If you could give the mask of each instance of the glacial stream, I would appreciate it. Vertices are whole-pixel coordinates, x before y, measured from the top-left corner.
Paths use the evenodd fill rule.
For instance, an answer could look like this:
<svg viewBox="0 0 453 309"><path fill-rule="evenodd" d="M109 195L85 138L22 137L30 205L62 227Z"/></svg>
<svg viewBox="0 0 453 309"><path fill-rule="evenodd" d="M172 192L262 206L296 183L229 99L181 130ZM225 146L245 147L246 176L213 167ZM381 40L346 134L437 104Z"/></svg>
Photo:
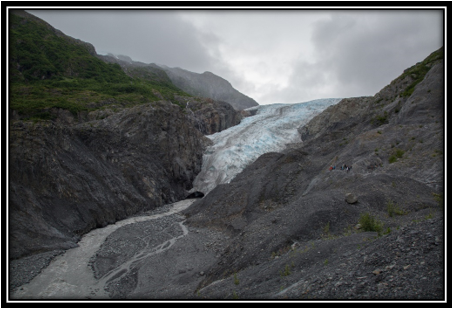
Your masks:
<svg viewBox="0 0 453 309"><path fill-rule="evenodd" d="M132 273L136 266L147 258L164 253L176 243L189 234L188 230L184 223L184 218L175 215L192 204L195 200L191 199L164 206L159 211L168 211L151 215L132 217L92 231L83 236L76 248L69 249L63 254L58 256L29 283L20 287L11 295L11 299L109 299L109 285L122 286L116 283L123 279L127 280L126 274ZM229 182L248 165L264 153L283 150L287 144L301 142L297 129L330 105L338 103L341 99L322 99L298 104L276 104L256 107L249 109L254 115L246 118L238 125L208 137L214 142L204 154L202 170L194 181L194 190L200 191L206 194L219 184ZM124 248L114 238L109 242L108 236L115 232L123 234L124 230L119 229L131 224L136 224L145 221L154 221L154 227L165 226L164 230L145 231L135 238L123 242ZM99 252L103 245L110 246L104 259L121 256L112 263L104 263L96 276L89 262ZM164 231L168 220L171 225L172 232ZM185 262L188 248L181 258ZM187 270L180 270L183 274ZM159 281L157 285L164 284Z"/></svg>
<svg viewBox="0 0 453 309"><path fill-rule="evenodd" d="M120 221L102 228L95 229L83 236L78 243L78 247L67 250L64 254L58 256L37 276L29 283L21 287L12 295L12 299L108 299L109 295L104 288L108 282L113 279L117 279L129 270L130 266L151 255L159 254L167 250L177 241L188 234L188 230L184 224L182 219L178 222L182 231L180 235L164 241L160 244L151 248L146 247L138 252L134 256L99 279L95 279L94 274L89 265L90 259L99 249L109 235L118 229L127 225L145 221L158 220L164 217L176 214L190 206L195 200L191 199L174 203L167 212L153 215L133 217Z"/></svg>

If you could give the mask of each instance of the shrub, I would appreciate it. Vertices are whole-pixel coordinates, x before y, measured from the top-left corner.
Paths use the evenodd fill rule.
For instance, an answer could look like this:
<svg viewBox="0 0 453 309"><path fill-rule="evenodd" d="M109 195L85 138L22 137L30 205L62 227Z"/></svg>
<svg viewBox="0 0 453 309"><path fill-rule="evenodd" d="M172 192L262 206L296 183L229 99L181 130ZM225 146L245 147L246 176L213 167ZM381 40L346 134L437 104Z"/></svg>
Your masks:
<svg viewBox="0 0 453 309"><path fill-rule="evenodd" d="M383 227L383 224L368 213L366 213L360 215L359 223L364 231L373 231L378 233L378 235L381 235Z"/></svg>
<svg viewBox="0 0 453 309"><path fill-rule="evenodd" d="M401 149L397 149L393 152L395 153L389 157L389 163L393 163L396 162L398 158L402 158L405 152L405 151Z"/></svg>
<svg viewBox="0 0 453 309"><path fill-rule="evenodd" d="M388 123L388 113L386 110L383 115L379 115L375 117L374 122L378 124L379 125L384 125L382 124Z"/></svg>
<svg viewBox="0 0 453 309"><path fill-rule="evenodd" d="M405 152L401 149L396 149L396 157L398 158L402 158L402 156L403 156Z"/></svg>
<svg viewBox="0 0 453 309"><path fill-rule="evenodd" d="M406 212L397 206L397 204L394 204L392 201L388 201L387 204L387 211L389 216L392 217L395 215L403 215L407 214Z"/></svg>
<svg viewBox="0 0 453 309"><path fill-rule="evenodd" d="M390 164L396 162L397 160L396 156L392 155L391 155L388 160Z"/></svg>
<svg viewBox="0 0 453 309"><path fill-rule="evenodd" d="M280 274L283 278L283 276L287 276L291 274L291 269L289 265L286 265L284 271L281 271Z"/></svg>

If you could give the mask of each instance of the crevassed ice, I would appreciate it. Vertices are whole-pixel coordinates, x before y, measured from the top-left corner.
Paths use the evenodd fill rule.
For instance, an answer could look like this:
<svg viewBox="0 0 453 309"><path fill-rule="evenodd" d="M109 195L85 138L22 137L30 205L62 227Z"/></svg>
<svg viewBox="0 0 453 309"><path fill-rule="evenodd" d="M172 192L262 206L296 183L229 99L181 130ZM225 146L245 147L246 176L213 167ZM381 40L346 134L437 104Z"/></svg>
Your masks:
<svg viewBox="0 0 453 309"><path fill-rule="evenodd" d="M275 104L253 107L247 110L257 110L256 115L242 119L240 124L218 133L207 136L213 141L213 145L207 148L203 156L202 170L197 176L193 183L195 191L200 191L206 194L219 184L228 183L249 164L256 160L261 155L268 152L277 152L285 149L287 144L301 142L297 128L306 123L329 106L337 103L342 99L320 99L302 103L290 104Z"/></svg>

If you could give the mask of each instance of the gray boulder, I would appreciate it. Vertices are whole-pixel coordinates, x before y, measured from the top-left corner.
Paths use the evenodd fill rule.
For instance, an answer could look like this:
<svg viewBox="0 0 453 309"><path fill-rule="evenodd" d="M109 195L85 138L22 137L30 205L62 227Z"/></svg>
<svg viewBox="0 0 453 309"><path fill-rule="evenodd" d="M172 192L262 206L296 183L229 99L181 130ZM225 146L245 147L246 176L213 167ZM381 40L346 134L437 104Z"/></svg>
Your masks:
<svg viewBox="0 0 453 309"><path fill-rule="evenodd" d="M351 193L347 193L345 196L345 201L350 204L353 204L357 202L358 200L357 196Z"/></svg>

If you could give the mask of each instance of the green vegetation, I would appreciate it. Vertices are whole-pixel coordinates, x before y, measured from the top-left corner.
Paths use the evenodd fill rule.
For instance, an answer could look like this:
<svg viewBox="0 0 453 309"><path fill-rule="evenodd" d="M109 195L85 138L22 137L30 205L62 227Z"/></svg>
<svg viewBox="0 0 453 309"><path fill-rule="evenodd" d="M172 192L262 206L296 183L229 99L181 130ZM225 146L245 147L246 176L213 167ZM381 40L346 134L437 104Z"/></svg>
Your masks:
<svg viewBox="0 0 453 309"><path fill-rule="evenodd" d="M432 194L435 200L441 208L442 206L443 208L444 202L444 198L442 193L440 193L438 194L433 192Z"/></svg>
<svg viewBox="0 0 453 309"><path fill-rule="evenodd" d="M10 14L10 56L9 60L10 100L10 108L17 111L22 118L29 119L43 119L47 120L52 118L50 108L60 108L68 110L75 115L79 112L97 109L107 104L116 104L122 107L126 107L156 101L160 99L173 100L175 95L189 96L172 84L165 72L157 68L133 68L128 72L130 76L126 75L118 64L106 63L95 56L95 51L91 45L66 36L55 30L45 23L33 17Z"/></svg>
<svg viewBox="0 0 453 309"><path fill-rule="evenodd" d="M425 216L425 219L428 220L433 218L434 216L434 215L431 209L430 210L429 214Z"/></svg>
<svg viewBox="0 0 453 309"><path fill-rule="evenodd" d="M419 63L406 70L400 78L404 78L410 75L413 81L403 92L401 96L406 97L410 96L413 92L415 88L415 86L423 80L426 74L434 63L444 58L444 54L443 47L429 55L426 59Z"/></svg>
<svg viewBox="0 0 453 309"><path fill-rule="evenodd" d="M276 256L280 256L286 253L291 250L291 246L289 245L287 245L277 250L277 252L273 252L271 253L271 257L273 260Z"/></svg>
<svg viewBox="0 0 453 309"><path fill-rule="evenodd" d="M292 266L291 268L287 263L285 266L285 269L282 271L280 271L280 274L283 278L283 276L287 276L291 274L291 270Z"/></svg>
<svg viewBox="0 0 453 309"><path fill-rule="evenodd" d="M324 226L323 230L326 235L329 235L330 231L330 222L329 222Z"/></svg>
<svg viewBox="0 0 453 309"><path fill-rule="evenodd" d="M432 155L432 157L437 157L435 156L441 155L439 156L443 155L443 151L441 150L436 149Z"/></svg>
<svg viewBox="0 0 453 309"><path fill-rule="evenodd" d="M237 277L237 273L234 273L234 283L235 285L239 285L239 279Z"/></svg>
<svg viewBox="0 0 453 309"><path fill-rule="evenodd" d="M385 113L381 115L377 115L374 119L373 122L379 125L379 126L384 124L387 123L388 123L388 112L386 111L383 112Z"/></svg>
<svg viewBox="0 0 453 309"><path fill-rule="evenodd" d="M390 156L388 161L390 162L388 163L393 163L397 161L397 160L396 156L392 155L393 156Z"/></svg>
<svg viewBox="0 0 453 309"><path fill-rule="evenodd" d="M400 208L399 208L397 204L392 202L393 201L388 201L387 204L387 210L389 217L393 217L396 215L404 215L408 213L406 212Z"/></svg>
<svg viewBox="0 0 453 309"><path fill-rule="evenodd" d="M383 223L376 219L371 215L369 213L365 213L360 215L359 223L364 231L372 231L377 232L379 236L381 235L383 227Z"/></svg>
<svg viewBox="0 0 453 309"><path fill-rule="evenodd" d="M404 156L405 151L401 149L397 149L393 152L395 153L388 158L389 163L393 163L397 161L397 159L402 158L403 154Z"/></svg>

